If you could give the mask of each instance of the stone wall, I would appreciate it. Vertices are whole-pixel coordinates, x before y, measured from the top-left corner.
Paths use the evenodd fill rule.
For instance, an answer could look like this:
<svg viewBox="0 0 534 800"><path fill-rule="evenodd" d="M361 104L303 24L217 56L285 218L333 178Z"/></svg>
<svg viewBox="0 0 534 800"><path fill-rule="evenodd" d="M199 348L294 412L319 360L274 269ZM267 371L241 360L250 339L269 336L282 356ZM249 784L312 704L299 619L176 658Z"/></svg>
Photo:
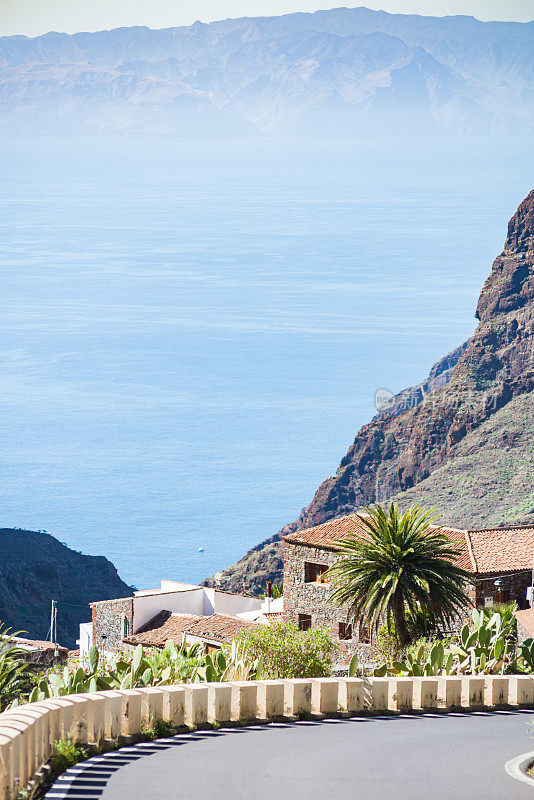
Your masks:
<svg viewBox="0 0 534 800"><path fill-rule="evenodd" d="M486 597L493 597L494 602L510 602L515 601L518 608L523 610L529 606L526 597L527 588L531 586L532 578L532 572L528 571L510 576L502 576L503 585L499 600L498 591L494 584L496 576L491 576L476 581L475 588L476 603L477 607L484 606Z"/></svg>
<svg viewBox="0 0 534 800"><path fill-rule="evenodd" d="M130 631L133 632L133 598L118 599L93 603L92 610L93 632L93 642L98 648L103 647L104 650L120 650L122 646L123 633L122 624L124 614L129 621Z"/></svg>
<svg viewBox="0 0 534 800"><path fill-rule="evenodd" d="M316 563L330 567L338 558L337 552L325 549L293 543L284 542L284 607L288 620L298 625L299 614L310 614L312 621L312 628L323 627L328 629L339 646L339 652L336 660L340 663L348 663L353 654L357 654L359 661L366 663L375 661L377 657L376 649L367 642L361 642L358 629L354 627L352 640L338 640L339 622L346 623L348 615L344 609L330 605L327 601L332 591L328 584L312 583L305 582L305 563Z"/></svg>
<svg viewBox="0 0 534 800"><path fill-rule="evenodd" d="M475 711L486 708L532 708L534 704L534 677L527 675L476 675L418 678L329 678L199 683L98 692L63 696L59 705L55 698L13 708L0 714L0 800L11 800L15 797L35 795L35 784L26 789L35 776L51 758L58 736L100 749L105 742L138 735L161 719L182 732L185 728L202 728L263 723L285 717L291 720L308 714L316 719L409 713ZM118 759L112 754L108 754L112 774ZM106 756L99 755L96 762L100 769ZM62 785L60 796L69 796Z"/></svg>

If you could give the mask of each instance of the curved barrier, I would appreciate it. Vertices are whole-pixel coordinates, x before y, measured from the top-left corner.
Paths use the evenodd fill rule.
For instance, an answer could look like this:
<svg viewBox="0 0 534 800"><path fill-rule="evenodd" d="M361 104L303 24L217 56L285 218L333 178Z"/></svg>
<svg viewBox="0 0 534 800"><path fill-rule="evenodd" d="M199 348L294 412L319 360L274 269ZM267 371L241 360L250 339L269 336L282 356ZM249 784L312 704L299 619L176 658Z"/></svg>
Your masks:
<svg viewBox="0 0 534 800"><path fill-rule="evenodd" d="M195 727L311 715L315 717L408 712L473 710L509 707L528 708L534 704L534 676L499 676L396 678L327 678L191 684L77 694L24 705L0 714L0 800L11 800L27 785L50 758L56 741L70 737L78 743L100 745L107 740L115 741L121 737L133 737L162 719L176 727Z"/></svg>

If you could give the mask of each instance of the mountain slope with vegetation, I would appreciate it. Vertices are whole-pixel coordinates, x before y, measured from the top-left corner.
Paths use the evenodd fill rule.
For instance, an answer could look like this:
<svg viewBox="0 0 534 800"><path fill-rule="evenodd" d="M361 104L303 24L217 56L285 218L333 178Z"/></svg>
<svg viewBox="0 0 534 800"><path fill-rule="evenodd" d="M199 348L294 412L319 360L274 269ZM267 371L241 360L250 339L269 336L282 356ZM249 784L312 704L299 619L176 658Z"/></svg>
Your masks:
<svg viewBox="0 0 534 800"><path fill-rule="evenodd" d="M401 411L406 391L393 399L389 410L380 414L360 430L335 474L320 485L312 501L296 521L245 555L243 559L223 573L222 585L228 588L259 585L280 578L282 547L279 537L355 511L363 505L395 499L403 506L417 501L438 508L447 524L477 528L509 523L534 523L534 194L534 190L521 204L509 224L503 253L497 258L481 292L476 313L480 323L471 340L438 363L447 367L432 370L433 380L407 391L413 407Z"/></svg>
<svg viewBox="0 0 534 800"><path fill-rule="evenodd" d="M53 599L58 601L58 639L60 644L73 648L78 637L80 623L90 621L92 612L87 603L91 601L131 596L134 592L119 576L113 564L103 556L88 556L72 550L49 534L16 529L2 528L0 532L0 620L15 630L25 630L30 637L40 640L47 638L50 622L51 603Z"/></svg>
<svg viewBox="0 0 534 800"><path fill-rule="evenodd" d="M379 12L360 7L272 17L243 18L160 30L136 27L70 35L52 32L36 38L17 36L0 38L0 133L38 135L140 134L186 136L314 135L331 136L422 134L531 134L534 129L534 23L482 22L467 16L437 18Z"/></svg>

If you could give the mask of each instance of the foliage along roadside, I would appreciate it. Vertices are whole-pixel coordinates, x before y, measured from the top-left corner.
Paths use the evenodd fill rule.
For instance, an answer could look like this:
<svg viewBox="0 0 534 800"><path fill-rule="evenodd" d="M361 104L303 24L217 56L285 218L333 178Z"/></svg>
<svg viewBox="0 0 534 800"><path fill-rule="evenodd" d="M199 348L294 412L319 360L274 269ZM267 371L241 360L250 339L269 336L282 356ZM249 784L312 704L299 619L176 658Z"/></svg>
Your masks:
<svg viewBox="0 0 534 800"><path fill-rule="evenodd" d="M376 676L394 675L399 676L425 676L491 674L528 674L534 671L534 640L530 638L518 645L516 635L516 621L513 613L514 605L495 611L486 609L472 610L471 623L463 626L458 637L453 637L448 640L423 640L407 648L397 657L387 661L371 673ZM357 657L353 657L349 667L349 675L355 675L361 672Z"/></svg>
<svg viewBox="0 0 534 800"><path fill-rule="evenodd" d="M243 647L233 642L224 652L205 653L202 645L198 643L188 646L184 638L179 648L169 639L162 650L151 649L145 653L142 646L138 644L130 660L122 656L111 669L100 665L100 653L95 645L90 648L87 665L72 670L65 666L62 671L53 670L41 678L30 694L26 702L33 702L71 694L113 689L127 689L151 686L157 686L188 682L239 680L249 680L255 678L259 665L259 658L251 659L245 653ZM14 705L18 705L19 701L15 700Z"/></svg>
<svg viewBox="0 0 534 800"><path fill-rule="evenodd" d="M0 712L8 706L29 692L34 683L37 672L39 668L27 662L27 651L18 645L15 639L22 631L12 632L11 628L7 628L0 621Z"/></svg>

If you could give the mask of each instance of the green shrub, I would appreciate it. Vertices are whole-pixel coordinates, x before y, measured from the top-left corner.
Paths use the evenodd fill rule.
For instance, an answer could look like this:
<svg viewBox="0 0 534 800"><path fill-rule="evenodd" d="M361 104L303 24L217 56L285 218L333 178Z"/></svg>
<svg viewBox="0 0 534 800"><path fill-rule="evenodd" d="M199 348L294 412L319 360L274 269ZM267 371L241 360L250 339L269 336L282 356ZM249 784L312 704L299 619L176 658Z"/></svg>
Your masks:
<svg viewBox="0 0 534 800"><path fill-rule="evenodd" d="M471 623L463 626L458 636L436 641L421 639L406 648L394 658L387 661L381 669L383 673L411 676L482 674L499 674L523 672L532 672L534 665L534 642L526 642L518 648L516 640L516 621L513 614L514 606L506 606L497 610L493 609L472 610Z"/></svg>
<svg viewBox="0 0 534 800"><path fill-rule="evenodd" d="M272 625L262 625L251 630L243 631L237 639L238 644L243 644L245 651L250 659L260 659L260 665L257 677L263 679L318 677L330 676L332 670L332 660L337 650L337 646L326 629L321 628L301 631L292 623L276 623Z"/></svg>
<svg viewBox="0 0 534 800"><path fill-rule="evenodd" d="M143 738L151 741L163 738L168 738L174 736L177 731L177 727L172 724L171 722L163 720L157 720L151 725L145 725L142 729Z"/></svg>
<svg viewBox="0 0 534 800"><path fill-rule="evenodd" d="M60 774L75 764L88 758L88 753L86 749L78 745L70 738L57 740L54 746L54 751L52 757L52 769L55 774Z"/></svg>
<svg viewBox="0 0 534 800"><path fill-rule="evenodd" d="M0 621L0 711L2 711L12 703L17 701L31 690L43 668L30 664L26 660L27 652L17 644L14 638L25 632L20 631L12 632L11 628L7 628Z"/></svg>

